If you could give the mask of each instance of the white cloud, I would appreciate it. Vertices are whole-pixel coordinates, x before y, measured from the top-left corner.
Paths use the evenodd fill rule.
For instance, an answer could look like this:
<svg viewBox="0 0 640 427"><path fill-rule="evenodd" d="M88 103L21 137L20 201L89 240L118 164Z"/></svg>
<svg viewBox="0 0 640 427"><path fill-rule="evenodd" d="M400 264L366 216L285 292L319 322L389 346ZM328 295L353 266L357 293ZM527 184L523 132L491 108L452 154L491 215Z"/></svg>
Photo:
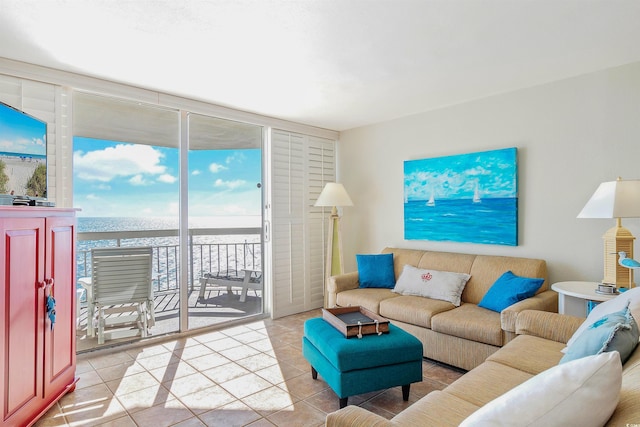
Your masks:
<svg viewBox="0 0 640 427"><path fill-rule="evenodd" d="M45 142L46 136L41 137L43 138L33 138L32 140L32 144L39 147L44 147L46 146Z"/></svg>
<svg viewBox="0 0 640 427"><path fill-rule="evenodd" d="M214 184L215 187L219 187L229 189L235 189L240 187L244 185L246 182L245 180L241 180L225 181L221 179L217 179Z"/></svg>
<svg viewBox="0 0 640 427"><path fill-rule="evenodd" d="M213 173L218 173L224 170L225 170L229 169L223 165L217 163L213 163L209 165L209 171Z"/></svg>
<svg viewBox="0 0 640 427"><path fill-rule="evenodd" d="M166 167L160 164L164 154L150 146L135 144L119 144L113 147L88 152L76 151L73 156L74 170L78 178L93 181L108 182L117 177L133 177L134 181L139 180L136 176L165 174Z"/></svg>
<svg viewBox="0 0 640 427"><path fill-rule="evenodd" d="M100 200L100 197L95 194L91 193L86 196L86 199L89 200L93 201L94 200Z"/></svg>
<svg viewBox="0 0 640 427"><path fill-rule="evenodd" d="M42 137L29 139L21 137L11 140L4 139L0 141L0 151L5 151L23 154L29 154L42 155L46 154L46 145L45 141L46 135Z"/></svg>
<svg viewBox="0 0 640 427"><path fill-rule="evenodd" d="M242 163L246 158L246 156L241 152L237 151L232 155L228 156L225 161L228 165L229 164L235 161L239 163Z"/></svg>
<svg viewBox="0 0 640 427"><path fill-rule="evenodd" d="M193 170L191 173L191 175L196 176L201 174L202 172L199 170Z"/></svg>
<svg viewBox="0 0 640 427"><path fill-rule="evenodd" d="M173 183L177 181L177 177L175 177L169 174L163 174L158 177L158 181L164 183L169 183L169 184Z"/></svg>
<svg viewBox="0 0 640 427"><path fill-rule="evenodd" d="M145 179L143 175L139 174L130 178L129 181L130 184L136 186L146 186L151 184L151 182Z"/></svg>

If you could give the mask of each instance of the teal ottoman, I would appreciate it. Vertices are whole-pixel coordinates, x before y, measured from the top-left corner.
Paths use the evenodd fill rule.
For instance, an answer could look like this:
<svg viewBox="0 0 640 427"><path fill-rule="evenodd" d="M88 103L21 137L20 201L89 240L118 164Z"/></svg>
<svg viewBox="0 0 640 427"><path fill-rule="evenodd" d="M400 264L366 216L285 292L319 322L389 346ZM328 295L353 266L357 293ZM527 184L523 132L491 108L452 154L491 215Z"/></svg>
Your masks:
<svg viewBox="0 0 640 427"><path fill-rule="evenodd" d="M317 379L318 372L340 399L340 408L346 407L349 396L361 394L396 386L402 386L403 400L408 400L411 383L422 381L422 343L412 335L391 324L389 326L389 333L380 335L375 334L365 335L361 338L348 338L320 317L306 320L304 327L304 333L302 345L303 355L310 364L313 379Z"/></svg>

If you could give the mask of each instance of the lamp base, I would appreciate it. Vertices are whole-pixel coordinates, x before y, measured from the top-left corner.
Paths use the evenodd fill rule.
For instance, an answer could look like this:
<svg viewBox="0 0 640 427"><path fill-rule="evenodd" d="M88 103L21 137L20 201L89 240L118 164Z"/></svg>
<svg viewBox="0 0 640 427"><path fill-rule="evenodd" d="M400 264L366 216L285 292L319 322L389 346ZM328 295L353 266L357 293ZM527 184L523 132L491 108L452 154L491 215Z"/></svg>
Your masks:
<svg viewBox="0 0 640 427"><path fill-rule="evenodd" d="M618 262L619 257L618 253L622 251L626 252L628 258L633 258L634 237L629 230L623 227L618 222L617 226L610 229L603 235L604 247L604 277L601 282L616 285L617 288L624 287L630 288L636 285L633 282L633 271L622 266Z"/></svg>

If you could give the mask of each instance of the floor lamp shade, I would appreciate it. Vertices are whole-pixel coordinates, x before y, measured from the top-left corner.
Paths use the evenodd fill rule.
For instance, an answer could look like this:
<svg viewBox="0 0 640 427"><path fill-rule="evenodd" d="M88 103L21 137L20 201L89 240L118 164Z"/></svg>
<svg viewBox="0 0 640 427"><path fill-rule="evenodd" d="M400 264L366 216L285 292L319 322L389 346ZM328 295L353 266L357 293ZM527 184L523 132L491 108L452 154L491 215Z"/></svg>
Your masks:
<svg viewBox="0 0 640 427"><path fill-rule="evenodd" d="M315 206L324 207L354 206L353 205L352 201L342 184L338 183L327 183L316 201Z"/></svg>
<svg viewBox="0 0 640 427"><path fill-rule="evenodd" d="M633 275L618 262L619 252L626 252L628 258L633 258L634 237L628 229L622 227L621 218L640 218L640 180L623 180L619 178L615 181L605 182L600 185L579 214L577 218L616 218L616 226L607 231L603 236L604 244L604 274L603 283L609 283L614 284L618 287L633 287Z"/></svg>
<svg viewBox="0 0 640 427"><path fill-rule="evenodd" d="M353 206L351 199L342 184L338 183L327 183L316 201L315 206L322 207L332 207L329 225L327 244L327 250L325 274L328 277L343 273L343 267L342 244L340 226L340 218L337 211L337 207L342 206Z"/></svg>

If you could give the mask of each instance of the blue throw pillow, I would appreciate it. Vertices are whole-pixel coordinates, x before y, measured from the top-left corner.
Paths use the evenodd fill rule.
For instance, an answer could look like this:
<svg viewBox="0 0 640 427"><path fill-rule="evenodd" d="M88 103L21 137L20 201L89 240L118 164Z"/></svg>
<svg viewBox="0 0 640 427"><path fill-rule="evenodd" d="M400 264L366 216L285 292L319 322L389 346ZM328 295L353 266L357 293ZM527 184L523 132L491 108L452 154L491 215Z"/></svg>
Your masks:
<svg viewBox="0 0 640 427"><path fill-rule="evenodd" d="M483 297L478 306L494 311L499 312L512 305L527 298L532 297L545 281L541 278L528 278L515 275L511 271L507 271L501 276L500 276Z"/></svg>
<svg viewBox="0 0 640 427"><path fill-rule="evenodd" d="M359 288L394 288L395 284L395 276L393 260L393 253L383 254L366 255L358 254L356 255L359 277Z"/></svg>
<svg viewBox="0 0 640 427"><path fill-rule="evenodd" d="M562 363L588 356L599 354L603 352L618 351L623 364L627 360L638 344L640 337L640 332L636 322L631 313L628 304L623 310L605 315L592 324L581 333L576 339L572 345L568 347L567 351L560 361Z"/></svg>

